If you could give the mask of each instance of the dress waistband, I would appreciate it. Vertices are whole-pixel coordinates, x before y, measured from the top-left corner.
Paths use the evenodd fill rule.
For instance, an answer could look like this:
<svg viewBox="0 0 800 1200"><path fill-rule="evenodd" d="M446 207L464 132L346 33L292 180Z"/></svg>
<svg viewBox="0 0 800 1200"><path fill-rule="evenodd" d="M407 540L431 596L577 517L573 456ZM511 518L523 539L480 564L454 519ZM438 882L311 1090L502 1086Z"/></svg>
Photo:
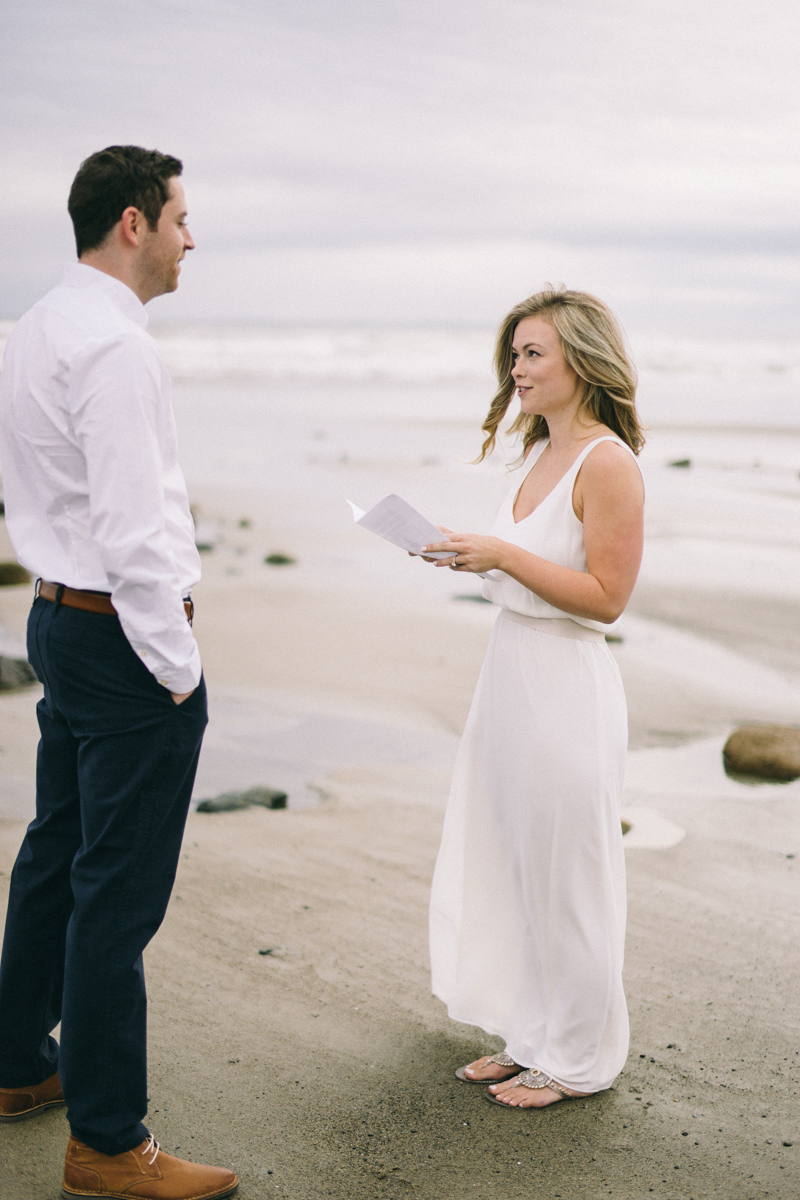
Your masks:
<svg viewBox="0 0 800 1200"><path fill-rule="evenodd" d="M569 639L605 642L605 634L600 630L596 630L583 625L569 618L541 618L533 617L508 609L502 608L498 618L505 618L547 634Z"/></svg>

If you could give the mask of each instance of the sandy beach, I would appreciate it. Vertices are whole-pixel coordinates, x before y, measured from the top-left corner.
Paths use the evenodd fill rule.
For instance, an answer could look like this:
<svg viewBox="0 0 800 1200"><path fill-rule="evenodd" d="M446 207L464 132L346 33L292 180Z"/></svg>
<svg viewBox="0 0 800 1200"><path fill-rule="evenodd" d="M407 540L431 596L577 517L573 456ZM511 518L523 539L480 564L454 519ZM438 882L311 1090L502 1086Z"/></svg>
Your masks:
<svg viewBox="0 0 800 1200"><path fill-rule="evenodd" d="M486 529L507 486L503 456L472 467L488 383L477 375L455 377L473 335L331 335L302 379L291 377L301 337L267 330L227 338L189 330L161 338L173 374L181 452L204 554L194 622L209 687L210 717L194 799L260 784L287 790L289 810L190 815L177 885L165 923L146 954L150 1008L150 1128L169 1152L232 1165L241 1176L241 1200L398 1197L593 1200L795 1200L799 1193L797 946L800 935L800 783L749 786L726 778L720 760L724 739L742 721L800 722L800 540L798 533L800 434L792 421L795 360L738 376L701 347L680 376L671 357L643 363L643 403L654 428L641 459L647 490L647 545L640 582L612 642L629 697L630 747L623 800L630 896L625 979L633 1028L629 1063L609 1093L536 1112L506 1112L454 1078L454 1069L497 1045L477 1030L453 1023L428 990L427 897L454 756L495 614L474 579L434 570L353 526L345 497L365 508L395 490L433 519L458 528ZM0 880L4 888L33 803L37 688L0 695ZM67 1129L61 1110L3 1129L0 1200L55 1198ZM0 588L0 625L23 637L31 588ZM743 420L755 387L764 427L709 427L715 411ZM670 413L694 411L701 424L670 424ZM295 560L280 567L264 563L274 553ZM0 560L12 553L0 523Z"/></svg>
<svg viewBox="0 0 800 1200"><path fill-rule="evenodd" d="M800 643L791 603L751 604L750 618L729 595L692 597L640 587L615 647L629 696L632 737L625 806L633 825L628 856L630 906L626 978L632 1024L631 1056L614 1089L596 1098L517 1114L498 1110L452 1076L454 1068L496 1045L478 1031L453 1023L429 993L425 910L452 760L494 614L488 605L379 588L353 590L320 573L320 533L291 531L299 566L267 569L261 560L277 537L255 495L195 489L195 499L229 534L205 559L195 621L211 695L212 718L198 795L238 767L241 785L263 770L257 736L307 756L306 788L299 808L190 816L178 881L165 924L146 954L150 1002L151 1128L166 1148L194 1159L230 1163L241 1175L242 1200L266 1197L524 1197L747 1200L796 1197L800 1183L797 978L800 783L749 788L724 777L719 754L726 733L741 719L797 720L800 683L777 663L796 665ZM62 1111L4 1129L2 1200L55 1197L67 1128ZM13 812L32 777L37 689L0 696L2 760L6 819L0 825L4 885L25 825ZM31 594L24 586L0 591L0 622L21 635ZM256 714L245 752L226 737L244 711ZM276 774L304 770L275 753Z"/></svg>

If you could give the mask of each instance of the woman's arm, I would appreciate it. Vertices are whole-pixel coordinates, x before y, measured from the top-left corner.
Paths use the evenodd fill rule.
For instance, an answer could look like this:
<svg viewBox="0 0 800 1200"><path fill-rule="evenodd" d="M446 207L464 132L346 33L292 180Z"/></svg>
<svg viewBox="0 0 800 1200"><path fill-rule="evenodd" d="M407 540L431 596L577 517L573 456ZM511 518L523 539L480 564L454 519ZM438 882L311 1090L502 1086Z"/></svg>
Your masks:
<svg viewBox="0 0 800 1200"><path fill-rule="evenodd" d="M496 569L502 570L551 605L573 615L606 623L615 621L624 610L636 582L642 554L644 492L640 471L627 452L613 443L604 443L594 449L582 465L573 493L573 505L577 516L583 521L587 571L581 572L554 564L501 539L469 534L453 534L449 541L425 546L423 551L452 550L458 559L456 570L481 573ZM455 560L435 560L437 566L452 566Z"/></svg>

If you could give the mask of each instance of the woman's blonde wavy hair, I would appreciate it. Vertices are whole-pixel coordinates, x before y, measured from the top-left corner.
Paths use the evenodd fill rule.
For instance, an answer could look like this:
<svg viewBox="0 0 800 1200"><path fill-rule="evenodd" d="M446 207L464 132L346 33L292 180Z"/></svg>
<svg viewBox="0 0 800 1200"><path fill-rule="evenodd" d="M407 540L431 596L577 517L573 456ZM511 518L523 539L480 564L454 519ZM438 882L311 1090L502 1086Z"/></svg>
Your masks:
<svg viewBox="0 0 800 1200"><path fill-rule="evenodd" d="M478 462L482 461L494 448L497 431L514 393L512 340L517 326L525 317L540 316L550 323L559 335L565 359L583 382L584 387L579 411L611 429L638 455L644 443L644 435L636 413L635 400L637 381L636 371L626 352L621 330L612 312L601 300L587 293L545 285L544 289L516 305L504 319L498 332L494 362L498 385L482 428L486 435ZM547 422L543 416L520 413L508 432L521 434L524 454L532 444L548 435Z"/></svg>

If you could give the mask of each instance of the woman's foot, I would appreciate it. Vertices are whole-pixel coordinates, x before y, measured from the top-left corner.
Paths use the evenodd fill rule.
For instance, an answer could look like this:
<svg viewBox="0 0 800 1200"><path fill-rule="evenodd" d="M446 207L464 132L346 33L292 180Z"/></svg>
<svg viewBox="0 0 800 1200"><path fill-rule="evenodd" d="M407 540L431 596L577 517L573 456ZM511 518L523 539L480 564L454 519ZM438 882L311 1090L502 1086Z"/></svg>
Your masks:
<svg viewBox="0 0 800 1200"><path fill-rule="evenodd" d="M531 1108L541 1108L564 1099L587 1097L592 1094L578 1092L564 1087L533 1067L512 1078L489 1087L488 1091L492 1100L508 1107Z"/></svg>
<svg viewBox="0 0 800 1200"><path fill-rule="evenodd" d="M506 1080L511 1076L518 1074L521 1068L505 1052L490 1056L485 1056L473 1062L456 1072L458 1078L464 1078L467 1082L483 1083L495 1083Z"/></svg>

